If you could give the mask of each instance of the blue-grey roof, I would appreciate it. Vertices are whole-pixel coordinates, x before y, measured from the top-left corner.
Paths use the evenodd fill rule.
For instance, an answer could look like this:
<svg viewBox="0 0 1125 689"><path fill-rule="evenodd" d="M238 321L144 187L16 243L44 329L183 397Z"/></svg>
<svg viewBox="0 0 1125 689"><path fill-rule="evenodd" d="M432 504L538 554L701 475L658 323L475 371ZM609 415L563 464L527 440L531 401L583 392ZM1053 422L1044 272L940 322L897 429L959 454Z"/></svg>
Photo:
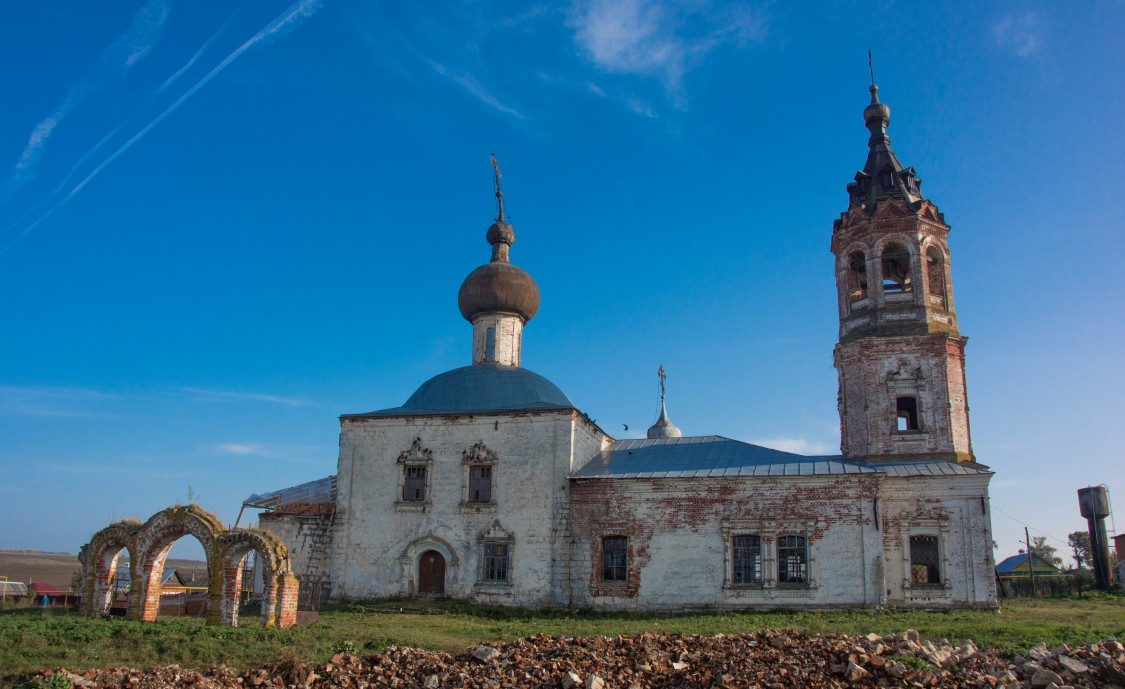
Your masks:
<svg viewBox="0 0 1125 689"><path fill-rule="evenodd" d="M933 460L929 461L895 462L874 462L867 465L882 471L889 476L899 477L968 475L989 474L993 472L982 469L940 460Z"/></svg>
<svg viewBox="0 0 1125 689"><path fill-rule="evenodd" d="M456 369L440 374L423 383L402 406L364 414L348 415L343 417L418 415L453 413L477 413L561 409L573 409L574 405L562 391L547 379L527 369L493 364L477 364Z"/></svg>
<svg viewBox="0 0 1125 689"><path fill-rule="evenodd" d="M617 441L573 474L573 478L681 478L745 476L805 476L878 473L876 469L857 463L847 462L841 457L823 457L805 456L712 435L661 439L637 439Z"/></svg>
<svg viewBox="0 0 1125 689"><path fill-rule="evenodd" d="M573 478L681 478L755 476L810 476L856 474L883 474L897 477L969 475L991 473L982 470L941 461L870 463L847 461L841 456L806 456L764 447L719 436L712 435L661 439L629 439L615 442L572 475Z"/></svg>

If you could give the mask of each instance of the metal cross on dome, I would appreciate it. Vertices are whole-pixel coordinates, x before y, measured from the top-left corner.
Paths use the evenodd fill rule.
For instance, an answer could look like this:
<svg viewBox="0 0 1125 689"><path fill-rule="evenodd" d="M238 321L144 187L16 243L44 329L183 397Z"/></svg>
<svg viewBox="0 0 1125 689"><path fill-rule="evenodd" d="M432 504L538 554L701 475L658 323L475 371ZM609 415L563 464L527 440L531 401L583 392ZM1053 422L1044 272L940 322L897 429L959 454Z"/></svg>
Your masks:
<svg viewBox="0 0 1125 689"><path fill-rule="evenodd" d="M496 220L498 222L505 222L502 198L501 181L502 175L495 157L494 153L490 155L490 164L494 172L494 176L495 194L497 201L498 214Z"/></svg>
<svg viewBox="0 0 1125 689"><path fill-rule="evenodd" d="M658 367L658 377L660 381L661 397L662 402L665 398L665 389L666 373L664 368L662 364Z"/></svg>

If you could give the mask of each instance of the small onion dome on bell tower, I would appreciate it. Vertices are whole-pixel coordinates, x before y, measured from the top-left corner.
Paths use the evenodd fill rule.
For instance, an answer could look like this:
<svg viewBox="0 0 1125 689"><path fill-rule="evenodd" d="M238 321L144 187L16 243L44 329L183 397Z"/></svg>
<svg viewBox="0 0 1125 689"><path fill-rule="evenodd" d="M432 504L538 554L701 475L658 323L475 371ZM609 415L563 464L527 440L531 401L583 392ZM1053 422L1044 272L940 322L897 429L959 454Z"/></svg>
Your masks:
<svg viewBox="0 0 1125 689"><path fill-rule="evenodd" d="M647 430L647 439L678 438L682 436L680 429L671 422L667 414L665 400L665 386L666 374L662 365L658 369L658 374L661 392L660 397L660 403L661 407L659 417L655 423Z"/></svg>
<svg viewBox="0 0 1125 689"><path fill-rule="evenodd" d="M493 155L491 162L494 172L498 215L486 234L486 238L493 248L490 262L475 269L466 278L459 289L458 304L462 316L474 325L474 348L473 363L495 363L518 367L522 328L537 312L540 302L539 288L527 272L509 263L509 249L514 240L514 230L506 221L503 207L499 168Z"/></svg>
<svg viewBox="0 0 1125 689"><path fill-rule="evenodd" d="M863 167L848 186L850 206L862 206L872 213L878 201L887 198L897 198L915 205L922 197L920 189L922 181L913 168L903 166L892 149L887 131L891 112L889 106L879 101L878 88L875 84L869 51L869 67L871 71L870 102L863 111L864 123L870 134L868 142L868 155Z"/></svg>

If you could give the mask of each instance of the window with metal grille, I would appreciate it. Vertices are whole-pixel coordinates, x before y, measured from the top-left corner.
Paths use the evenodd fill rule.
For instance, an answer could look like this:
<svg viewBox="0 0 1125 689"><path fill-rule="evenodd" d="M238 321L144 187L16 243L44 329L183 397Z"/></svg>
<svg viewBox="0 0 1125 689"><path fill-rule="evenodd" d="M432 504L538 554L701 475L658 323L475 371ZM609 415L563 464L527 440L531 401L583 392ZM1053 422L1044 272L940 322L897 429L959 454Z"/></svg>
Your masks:
<svg viewBox="0 0 1125 689"><path fill-rule="evenodd" d="M781 536L777 540L778 574L778 585L783 586L804 586L808 584L808 559L806 538L802 536Z"/></svg>
<svg viewBox="0 0 1125 689"><path fill-rule="evenodd" d="M426 476L427 469L423 466L404 466L403 501L421 501L426 499Z"/></svg>
<svg viewBox="0 0 1125 689"><path fill-rule="evenodd" d="M492 469L492 466L471 466L470 469L468 501L473 502L491 502Z"/></svg>
<svg viewBox="0 0 1125 689"><path fill-rule="evenodd" d="M762 566L761 543L759 536L747 535L734 536L732 545L733 555L733 574L732 578L734 584L760 584L762 580Z"/></svg>
<svg viewBox="0 0 1125 689"><path fill-rule="evenodd" d="M928 535L910 536L910 559L911 565L910 578L911 584L941 584L939 564L938 536Z"/></svg>
<svg viewBox="0 0 1125 689"><path fill-rule="evenodd" d="M611 536L602 538L602 582L627 582L627 537L621 536Z"/></svg>
<svg viewBox="0 0 1125 689"><path fill-rule="evenodd" d="M507 582L509 577L509 545L504 543L485 543L484 548L484 556L482 580L492 582Z"/></svg>

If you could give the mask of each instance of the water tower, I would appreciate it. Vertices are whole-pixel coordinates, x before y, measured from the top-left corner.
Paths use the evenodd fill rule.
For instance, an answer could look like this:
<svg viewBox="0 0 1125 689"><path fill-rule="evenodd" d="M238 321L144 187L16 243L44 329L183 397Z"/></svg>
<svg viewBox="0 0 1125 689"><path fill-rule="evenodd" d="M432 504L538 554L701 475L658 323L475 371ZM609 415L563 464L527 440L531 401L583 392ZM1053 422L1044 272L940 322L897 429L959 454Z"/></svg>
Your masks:
<svg viewBox="0 0 1125 689"><path fill-rule="evenodd" d="M1113 587L1109 572L1108 545L1104 520L1110 513L1110 509L1107 488L1103 485L1083 488L1077 491L1080 505L1081 516L1087 519L1090 540L1092 564L1095 578L1095 587L1106 592Z"/></svg>

